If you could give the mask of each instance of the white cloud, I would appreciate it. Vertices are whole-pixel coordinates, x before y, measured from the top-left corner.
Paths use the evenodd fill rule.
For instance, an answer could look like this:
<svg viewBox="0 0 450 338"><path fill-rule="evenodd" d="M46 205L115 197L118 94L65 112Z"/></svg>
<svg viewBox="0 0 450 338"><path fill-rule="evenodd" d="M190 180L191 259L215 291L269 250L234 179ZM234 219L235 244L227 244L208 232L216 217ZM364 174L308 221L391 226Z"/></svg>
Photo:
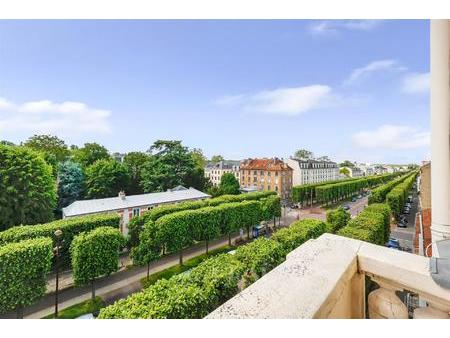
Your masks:
<svg viewBox="0 0 450 338"><path fill-rule="evenodd" d="M74 135L94 133L108 133L112 130L109 121L110 111L90 107L84 103L67 101L67 102L58 103L47 100L35 101L20 103L16 103L9 101L4 98L0 98L0 132L11 133L24 131L34 133L49 133L59 135Z"/></svg>
<svg viewBox="0 0 450 338"><path fill-rule="evenodd" d="M317 35L333 35L341 31L346 30L352 30L367 31L371 30L375 28L381 24L383 20L324 20L322 21L318 21L310 25L309 29L312 34Z"/></svg>
<svg viewBox="0 0 450 338"><path fill-rule="evenodd" d="M405 93L411 94L422 93L429 93L430 85L430 73L412 73L406 75L403 79L401 90Z"/></svg>
<svg viewBox="0 0 450 338"><path fill-rule="evenodd" d="M353 135L353 141L356 146L363 148L377 148L397 150L398 149L414 149L428 146L430 142L430 132L424 132L410 126L394 125L383 125L376 129L371 131L362 131Z"/></svg>
<svg viewBox="0 0 450 338"><path fill-rule="evenodd" d="M295 116L296 115L331 104L339 97L332 94L332 90L329 86L317 84L308 86L288 88L281 88L273 90L268 90L249 95L243 94L232 96L225 96L216 101L217 104L224 105L237 106L246 111Z"/></svg>
<svg viewBox="0 0 450 338"><path fill-rule="evenodd" d="M373 73L381 71L404 71L407 69L400 65L396 60L390 59L386 59L384 60L378 60L371 62L363 67L357 68L352 71L350 75L344 82L344 84L351 84L356 82L368 76Z"/></svg>

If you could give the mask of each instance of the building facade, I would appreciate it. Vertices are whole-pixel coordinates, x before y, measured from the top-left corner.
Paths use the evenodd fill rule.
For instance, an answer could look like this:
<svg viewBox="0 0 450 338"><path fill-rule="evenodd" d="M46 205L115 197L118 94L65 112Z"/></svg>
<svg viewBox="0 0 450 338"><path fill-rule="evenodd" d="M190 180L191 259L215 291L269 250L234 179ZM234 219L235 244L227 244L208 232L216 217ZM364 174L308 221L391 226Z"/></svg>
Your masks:
<svg viewBox="0 0 450 338"><path fill-rule="evenodd" d="M205 199L211 196L193 188L187 188L179 186L172 189L162 192L126 196L124 192L120 192L117 197L76 201L62 209L63 218L67 218L92 214L106 213L110 213L114 212L119 214L121 218L120 227L121 232L125 235L128 233L127 225L132 218L139 216L149 210L160 205Z"/></svg>
<svg viewBox="0 0 450 338"><path fill-rule="evenodd" d="M315 183L321 183L319 182L338 180L340 179L339 167L338 167L337 163L330 161L323 161L311 159L301 159L291 158L286 162L293 170L293 185L301 185Z"/></svg>
<svg viewBox="0 0 450 338"><path fill-rule="evenodd" d="M224 173L232 173L236 178L239 182L240 171L239 169L240 161L221 161L217 163L208 163L205 167L204 172L205 170L205 177L209 179L214 186L218 186L220 184L221 178Z"/></svg>
<svg viewBox="0 0 450 338"><path fill-rule="evenodd" d="M425 162L420 169L420 174L418 178L419 204L419 211L416 216L415 223L415 228L414 247L415 253L427 256L432 256L432 248L430 245L432 240L431 235L431 226L432 220L431 216L432 212L431 205L431 162Z"/></svg>
<svg viewBox="0 0 450 338"><path fill-rule="evenodd" d="M287 164L280 159L276 158L270 159L264 158L262 159L248 159L241 162L240 169L240 184L242 189L256 189L260 191L276 191L282 199L286 201L290 199L293 181L293 169Z"/></svg>

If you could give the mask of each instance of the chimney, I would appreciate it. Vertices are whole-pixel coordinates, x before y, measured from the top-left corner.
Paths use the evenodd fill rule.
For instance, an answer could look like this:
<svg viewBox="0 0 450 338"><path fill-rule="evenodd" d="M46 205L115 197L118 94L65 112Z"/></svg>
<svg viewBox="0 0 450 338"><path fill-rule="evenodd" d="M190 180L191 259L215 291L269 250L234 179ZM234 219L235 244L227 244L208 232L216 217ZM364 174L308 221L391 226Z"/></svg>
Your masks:
<svg viewBox="0 0 450 338"><path fill-rule="evenodd" d="M119 197L123 200L127 199L126 198L125 192L124 191L120 191L118 195L118 197Z"/></svg>

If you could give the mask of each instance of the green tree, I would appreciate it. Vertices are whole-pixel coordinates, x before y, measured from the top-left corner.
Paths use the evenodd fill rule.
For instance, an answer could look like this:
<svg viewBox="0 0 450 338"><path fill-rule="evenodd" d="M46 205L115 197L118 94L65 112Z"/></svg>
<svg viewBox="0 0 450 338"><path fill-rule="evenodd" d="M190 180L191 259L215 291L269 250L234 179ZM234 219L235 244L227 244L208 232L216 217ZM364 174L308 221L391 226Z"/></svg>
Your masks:
<svg viewBox="0 0 450 338"><path fill-rule="evenodd" d="M142 179L142 185L145 192L164 191L179 185L186 185L196 183L196 179L200 180L201 171L199 171L189 150L181 144L181 141L172 141L158 140L153 144L149 150L154 154L148 158L141 171Z"/></svg>
<svg viewBox="0 0 450 338"><path fill-rule="evenodd" d="M141 185L141 171L149 156L145 153L141 152L130 152L125 155L123 162L123 164L127 167L131 177L131 182L129 188L129 194L140 194L145 193Z"/></svg>
<svg viewBox="0 0 450 338"><path fill-rule="evenodd" d="M330 227L329 229L331 233L334 233L346 226L351 217L350 214L341 207L338 208L333 210L328 210L326 216L327 223L328 223Z"/></svg>
<svg viewBox="0 0 450 338"><path fill-rule="evenodd" d="M234 174L230 173L224 173L221 178L220 184L219 185L219 189L222 194L232 195L236 195L240 193L240 185Z"/></svg>
<svg viewBox="0 0 450 338"><path fill-rule="evenodd" d="M133 260L133 265L143 265L147 264L147 278L149 277L149 273L150 263L154 261L159 258L164 244L158 233L158 229L153 221L148 221L150 222L145 223L142 230L139 232L135 231L131 236L136 236L136 233L139 233L139 241L133 241L136 246L131 248L131 256Z"/></svg>
<svg viewBox="0 0 450 338"><path fill-rule="evenodd" d="M64 141L55 136L49 135L34 135L24 142L24 146L34 149L34 150L43 152L50 155L49 158L53 157L57 162L64 161L69 156L70 152L67 146Z"/></svg>
<svg viewBox="0 0 450 338"><path fill-rule="evenodd" d="M340 168L339 172L344 175L348 177L350 177L350 171L347 167L344 167Z"/></svg>
<svg viewBox="0 0 450 338"><path fill-rule="evenodd" d="M217 163L224 160L223 156L221 155L214 155L213 157L212 155L211 162L216 163Z"/></svg>
<svg viewBox="0 0 450 338"><path fill-rule="evenodd" d="M75 161L80 163L85 168L93 164L98 160L105 159L111 159L107 149L103 146L99 144L95 143L85 143L83 147L79 148L75 148L72 150L73 154L73 157Z"/></svg>
<svg viewBox="0 0 450 338"><path fill-rule="evenodd" d="M310 151L305 149L300 149L295 152L294 156L299 159L309 159L313 158L314 153Z"/></svg>
<svg viewBox="0 0 450 338"><path fill-rule="evenodd" d="M59 164L58 169L57 181L58 203L58 210L69 205L76 200L81 199L83 195L84 175L81 166L77 163L69 160Z"/></svg>
<svg viewBox="0 0 450 338"><path fill-rule="evenodd" d="M207 160L207 159L204 155L201 149L195 148L191 151L191 154L193 158L195 163L198 167L203 169L205 167Z"/></svg>
<svg viewBox="0 0 450 338"><path fill-rule="evenodd" d="M45 161L41 155L26 147L6 146L0 145L0 229L3 230L12 226L23 224L32 224L48 222L52 219L54 210L56 205L56 185L52 173L52 169Z"/></svg>
<svg viewBox="0 0 450 338"><path fill-rule="evenodd" d="M86 169L86 198L101 198L117 196L120 191L127 191L130 183L130 176L126 166L112 159L102 159L97 161Z"/></svg>
<svg viewBox="0 0 450 338"><path fill-rule="evenodd" d="M339 164L340 167L347 167L351 168L355 166L354 163L348 160L346 160Z"/></svg>
<svg viewBox="0 0 450 338"><path fill-rule="evenodd" d="M92 300L95 300L95 279L99 277L109 275L118 270L119 252L122 248L124 244L124 239L119 230L111 227L100 227L89 232L84 232L77 235L73 240L70 248L74 280L76 285L84 285L90 283L92 288Z"/></svg>

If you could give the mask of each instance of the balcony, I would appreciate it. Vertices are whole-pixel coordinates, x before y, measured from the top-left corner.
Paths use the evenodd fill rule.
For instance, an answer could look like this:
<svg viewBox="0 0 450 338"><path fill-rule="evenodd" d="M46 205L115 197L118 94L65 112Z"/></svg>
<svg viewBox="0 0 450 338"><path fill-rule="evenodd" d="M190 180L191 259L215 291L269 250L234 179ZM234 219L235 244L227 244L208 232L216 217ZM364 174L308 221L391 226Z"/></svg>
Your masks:
<svg viewBox="0 0 450 338"><path fill-rule="evenodd" d="M424 257L330 234L325 234L317 239L309 241L290 253L284 262L206 317L212 319L243 318L261 319L266 318L353 318L357 319L368 318L408 318L408 309L398 296L398 292L405 291L416 293L427 307L414 309L414 318L449 318L450 306L450 290L443 289L434 282L429 273L429 259ZM369 279L380 286L366 297L366 286Z"/></svg>

